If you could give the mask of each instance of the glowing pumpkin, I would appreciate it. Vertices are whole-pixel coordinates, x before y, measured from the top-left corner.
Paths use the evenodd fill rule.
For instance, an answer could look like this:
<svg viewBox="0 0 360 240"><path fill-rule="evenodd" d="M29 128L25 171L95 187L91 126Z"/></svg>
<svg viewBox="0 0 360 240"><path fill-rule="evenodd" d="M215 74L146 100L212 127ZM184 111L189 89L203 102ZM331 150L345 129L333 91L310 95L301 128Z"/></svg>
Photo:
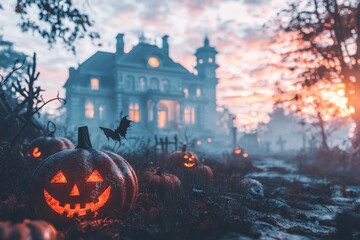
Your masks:
<svg viewBox="0 0 360 240"><path fill-rule="evenodd" d="M57 232L54 227L50 224L44 221L39 221L25 220L23 223L11 224L8 222L0 222L0 239L34 239L51 240L55 240Z"/></svg>
<svg viewBox="0 0 360 240"><path fill-rule="evenodd" d="M133 207L138 194L138 183L136 174L128 162L118 155L114 153L92 149L87 127L80 127L78 134L78 145L75 149L62 151L51 156L44 160L35 171L32 178L31 187L31 199L37 214L41 217L59 226L65 226L72 222L73 218L88 219L97 219L111 215L114 211L118 214L123 215L130 211Z"/></svg>
<svg viewBox="0 0 360 240"><path fill-rule="evenodd" d="M241 148L238 146L237 145L233 151L233 154L236 155L240 155L242 152Z"/></svg>
<svg viewBox="0 0 360 240"><path fill-rule="evenodd" d="M187 146L183 144L183 147L181 151L177 151L171 154L168 159L166 168L172 171L181 169L186 168L191 168L198 167L200 163L199 159L198 158L195 153L192 152L187 150Z"/></svg>
<svg viewBox="0 0 360 240"><path fill-rule="evenodd" d="M29 146L27 151L27 155L29 159L29 163L34 170L40 162L44 159L53 154L61 151L67 149L74 149L75 147L73 143L69 140L65 138L61 137L47 136L49 137L41 137L37 138L31 142Z"/></svg>
<svg viewBox="0 0 360 240"><path fill-rule="evenodd" d="M166 167L169 172L174 174L179 177L181 181L185 183L185 185L192 186L203 186L207 185L212 180L213 174L211 168L208 166L201 165L200 161L196 155L196 154L192 152L187 150L186 145L184 145L181 151L176 151L170 155L166 164Z"/></svg>

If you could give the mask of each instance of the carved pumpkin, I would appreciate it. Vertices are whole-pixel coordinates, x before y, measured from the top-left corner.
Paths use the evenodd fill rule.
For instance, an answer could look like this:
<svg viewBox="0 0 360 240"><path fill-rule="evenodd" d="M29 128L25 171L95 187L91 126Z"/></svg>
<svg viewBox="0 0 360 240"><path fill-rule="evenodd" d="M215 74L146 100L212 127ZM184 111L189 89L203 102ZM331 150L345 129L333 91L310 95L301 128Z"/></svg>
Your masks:
<svg viewBox="0 0 360 240"><path fill-rule="evenodd" d="M119 214L125 214L132 209L136 200L138 193L138 184L137 177L134 171L127 161L120 156L114 153L92 149L87 127L80 127L78 134L78 145L76 149L59 152L45 159L35 171L32 178L31 187L31 199L37 214L43 218L51 222L60 226L67 225L75 218L90 219L97 219L104 216L108 216L115 211Z"/></svg>
<svg viewBox="0 0 360 240"><path fill-rule="evenodd" d="M195 153L192 152L187 150L187 146L183 144L183 147L181 151L177 151L171 154L168 159L167 164L167 169L171 170L172 171L176 171L180 169L188 169L197 167L201 164L198 158Z"/></svg>
<svg viewBox="0 0 360 240"><path fill-rule="evenodd" d="M230 168L234 168L236 169L243 166L244 164L248 164L247 163L243 161L250 156L249 155L244 149L243 149L238 146L236 146L233 151L231 155L227 158L227 163Z"/></svg>
<svg viewBox="0 0 360 240"><path fill-rule="evenodd" d="M61 137L47 136L49 137L41 137L37 138L31 142L29 146L27 151L27 155L30 160L30 165L33 169L36 168L39 163L44 159L53 154L61 151L67 149L74 149L75 147L73 143L69 140L65 138Z"/></svg>
<svg viewBox="0 0 360 240"><path fill-rule="evenodd" d="M208 166L201 166L200 160L198 158L195 153L187 150L186 145L184 145L181 151L177 151L171 154L168 159L166 166L169 171L179 177L181 181L185 183L185 185L192 186L203 186L207 185L212 180L213 174L211 168Z"/></svg>
<svg viewBox="0 0 360 240"><path fill-rule="evenodd" d="M12 224L8 222L0 222L0 239L4 240L17 239L27 239L32 240L30 239L43 240L55 240L57 232L54 227L50 224L44 221L36 221L26 220L22 223Z"/></svg>
<svg viewBox="0 0 360 240"><path fill-rule="evenodd" d="M175 193L180 191L181 187L181 182L179 178L172 174L162 172L164 171L160 168L150 168L145 171L144 176L144 181L146 186L149 190L150 192L161 193L159 194Z"/></svg>

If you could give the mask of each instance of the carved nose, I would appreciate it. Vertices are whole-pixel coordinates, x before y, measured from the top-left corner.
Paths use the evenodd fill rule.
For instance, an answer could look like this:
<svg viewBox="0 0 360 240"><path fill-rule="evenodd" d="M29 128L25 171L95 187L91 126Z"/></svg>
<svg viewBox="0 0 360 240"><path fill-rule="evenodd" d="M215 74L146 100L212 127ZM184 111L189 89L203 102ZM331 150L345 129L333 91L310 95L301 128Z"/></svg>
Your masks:
<svg viewBox="0 0 360 240"><path fill-rule="evenodd" d="M69 195L72 196L79 196L80 194L80 193L76 184L75 184L72 189Z"/></svg>

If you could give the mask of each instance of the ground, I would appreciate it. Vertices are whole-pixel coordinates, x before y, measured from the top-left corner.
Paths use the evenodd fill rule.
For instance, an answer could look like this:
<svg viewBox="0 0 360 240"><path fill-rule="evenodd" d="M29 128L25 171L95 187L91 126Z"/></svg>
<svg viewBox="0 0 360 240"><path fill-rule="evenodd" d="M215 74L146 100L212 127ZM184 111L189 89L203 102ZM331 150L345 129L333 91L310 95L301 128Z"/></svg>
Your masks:
<svg viewBox="0 0 360 240"><path fill-rule="evenodd" d="M354 221L358 221L356 214L360 207L360 188L356 179L343 181L336 177L316 177L302 170L293 156L277 156L251 157L247 159L240 159L237 166L217 162L209 158L204 162L213 168L214 177L211 183L200 186L183 185L183 190L173 194L157 194L149 193L141 183L140 176L140 193L135 208L127 217L120 219L113 216L100 221L84 222L58 233L59 239L210 239L337 239L356 239L360 237L359 232L351 232L349 221L356 227ZM15 192L14 188L3 188L0 206L0 214L1 220L20 221L24 218L36 218L27 201L26 191L19 186ZM264 188L259 190L256 182L240 183L244 179L250 178L259 181ZM129 162L135 161L134 155ZM140 169L136 169L140 175Z"/></svg>

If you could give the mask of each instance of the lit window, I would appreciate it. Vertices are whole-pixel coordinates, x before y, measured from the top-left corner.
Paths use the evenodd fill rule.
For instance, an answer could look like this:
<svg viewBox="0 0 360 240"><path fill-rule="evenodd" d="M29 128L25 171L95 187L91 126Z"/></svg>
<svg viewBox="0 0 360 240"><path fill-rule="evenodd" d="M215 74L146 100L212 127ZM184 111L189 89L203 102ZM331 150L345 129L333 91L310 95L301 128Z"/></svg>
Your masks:
<svg viewBox="0 0 360 240"><path fill-rule="evenodd" d="M203 63L203 60L201 59L200 58L198 62L201 64Z"/></svg>
<svg viewBox="0 0 360 240"><path fill-rule="evenodd" d="M195 108L190 106L186 106L184 110L184 122L187 124L195 124Z"/></svg>
<svg viewBox="0 0 360 240"><path fill-rule="evenodd" d="M92 79L91 80L91 89L94 90L99 90L99 80L95 78L94 78Z"/></svg>
<svg viewBox="0 0 360 240"><path fill-rule="evenodd" d="M158 111L158 127L161 128L166 128L167 118L167 111L163 110L159 110L161 111Z"/></svg>
<svg viewBox="0 0 360 240"><path fill-rule="evenodd" d="M213 58L208 58L208 62L211 63L213 62Z"/></svg>
<svg viewBox="0 0 360 240"><path fill-rule="evenodd" d="M184 88L183 92L184 90L184 94L185 98L189 98L188 97L189 92L187 88Z"/></svg>
<svg viewBox="0 0 360 240"><path fill-rule="evenodd" d="M158 59L159 58L154 57L150 57L148 60L148 64L152 67L154 68L159 67L160 63Z"/></svg>
<svg viewBox="0 0 360 240"><path fill-rule="evenodd" d="M93 119L94 117L94 104L91 102L87 102L85 105L85 117L89 119Z"/></svg>
<svg viewBox="0 0 360 240"><path fill-rule="evenodd" d="M129 106L129 114L130 120L131 120L135 122L139 122L140 120L140 113L139 104L137 103L131 103Z"/></svg>
<svg viewBox="0 0 360 240"><path fill-rule="evenodd" d="M195 108L193 107L191 107L191 123L194 124L195 122Z"/></svg>
<svg viewBox="0 0 360 240"><path fill-rule="evenodd" d="M196 96L199 97L201 96L201 90L202 89L198 88L196 90Z"/></svg>
<svg viewBox="0 0 360 240"><path fill-rule="evenodd" d="M103 105L100 105L99 108L99 117L101 120L105 118L105 109Z"/></svg>

